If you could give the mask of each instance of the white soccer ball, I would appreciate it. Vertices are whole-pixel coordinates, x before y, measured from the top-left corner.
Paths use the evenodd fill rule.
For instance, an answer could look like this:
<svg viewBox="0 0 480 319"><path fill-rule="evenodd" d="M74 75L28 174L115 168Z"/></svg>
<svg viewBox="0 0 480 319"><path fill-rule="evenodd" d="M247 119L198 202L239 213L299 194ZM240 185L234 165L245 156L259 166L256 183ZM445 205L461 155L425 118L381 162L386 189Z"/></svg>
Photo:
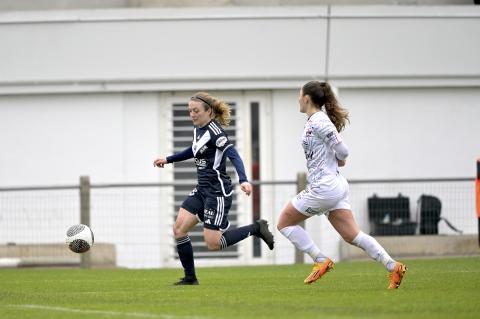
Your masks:
<svg viewBox="0 0 480 319"><path fill-rule="evenodd" d="M67 231L66 236L66 243L71 251L78 253L82 253L86 252L93 246L94 240L94 236L92 230L86 225L80 224L71 226Z"/></svg>

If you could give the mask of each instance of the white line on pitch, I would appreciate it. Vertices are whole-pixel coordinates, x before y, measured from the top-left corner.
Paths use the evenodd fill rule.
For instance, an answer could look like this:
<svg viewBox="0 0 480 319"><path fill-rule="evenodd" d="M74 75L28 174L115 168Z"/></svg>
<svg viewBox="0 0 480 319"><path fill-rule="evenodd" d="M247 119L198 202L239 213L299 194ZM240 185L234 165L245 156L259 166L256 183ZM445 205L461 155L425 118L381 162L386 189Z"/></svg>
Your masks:
<svg viewBox="0 0 480 319"><path fill-rule="evenodd" d="M97 310L79 309L60 307L47 306L39 305L27 304L22 305L11 305L12 307L16 307L34 309L53 311L64 312L76 313L89 314L93 314L109 316L137 317L138 318L151 318L174 319L206 319L209 317L193 316L174 315L168 314L154 314L134 312L125 312L107 311Z"/></svg>

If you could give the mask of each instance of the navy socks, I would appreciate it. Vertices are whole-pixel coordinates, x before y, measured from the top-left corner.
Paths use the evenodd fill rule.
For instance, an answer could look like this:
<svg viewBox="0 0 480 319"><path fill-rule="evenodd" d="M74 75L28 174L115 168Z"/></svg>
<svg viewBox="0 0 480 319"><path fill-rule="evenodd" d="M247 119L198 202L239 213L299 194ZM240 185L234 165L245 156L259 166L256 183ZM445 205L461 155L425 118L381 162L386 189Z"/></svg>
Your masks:
<svg viewBox="0 0 480 319"><path fill-rule="evenodd" d="M177 251L185 273L185 276L191 278L196 277L195 270L193 252L191 241L188 235L181 238L176 239L177 245Z"/></svg>
<svg viewBox="0 0 480 319"><path fill-rule="evenodd" d="M224 249L229 246L233 245L246 238L250 236L255 234L258 230L256 226L256 224L253 224L249 225L230 230L224 233L223 234L220 240L221 249Z"/></svg>

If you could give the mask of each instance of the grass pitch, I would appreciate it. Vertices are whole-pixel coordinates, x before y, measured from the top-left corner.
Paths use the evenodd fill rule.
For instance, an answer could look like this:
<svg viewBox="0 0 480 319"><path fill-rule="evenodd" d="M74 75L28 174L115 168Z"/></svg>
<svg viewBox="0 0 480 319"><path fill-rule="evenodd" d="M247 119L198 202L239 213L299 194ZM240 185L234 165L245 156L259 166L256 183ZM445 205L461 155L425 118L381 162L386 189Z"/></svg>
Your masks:
<svg viewBox="0 0 480 319"><path fill-rule="evenodd" d="M171 286L183 274L180 269L137 270L113 269L0 269L0 318L38 319L43 318L126 318L203 319L226 318L382 318L480 318L480 256L467 258L404 260L409 269L399 290L387 290L387 273L381 265L372 261L336 263L334 270L313 285L304 285L303 280L310 271L310 265L204 268L197 269L200 286Z"/></svg>

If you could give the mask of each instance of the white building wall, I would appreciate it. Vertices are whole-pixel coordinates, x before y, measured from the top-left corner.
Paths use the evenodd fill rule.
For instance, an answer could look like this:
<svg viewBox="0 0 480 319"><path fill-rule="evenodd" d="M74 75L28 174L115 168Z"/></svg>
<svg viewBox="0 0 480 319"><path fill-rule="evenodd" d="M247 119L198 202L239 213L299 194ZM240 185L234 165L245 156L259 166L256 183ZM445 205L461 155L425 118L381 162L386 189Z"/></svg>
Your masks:
<svg viewBox="0 0 480 319"><path fill-rule="evenodd" d="M479 8L474 6L459 7L418 7L414 8L406 6L388 7L349 7L335 6L331 12L332 20L330 30L330 50L329 71L332 76L342 78L392 78L425 77L430 79L438 77L478 77L480 66L477 58L480 54L480 47L475 39L480 38L480 29Z"/></svg>
<svg viewBox="0 0 480 319"><path fill-rule="evenodd" d="M159 133L163 128L157 117L159 105L157 95L152 93L138 94L131 93L123 94L90 94L13 95L0 97L0 144L2 148L0 179L2 186L53 184L76 184L80 175L91 175L94 182L151 182L156 180L156 176L151 174L151 157L155 156L158 145ZM144 157L150 153L148 160Z"/></svg>
<svg viewBox="0 0 480 319"><path fill-rule="evenodd" d="M260 10L260 14L251 9L173 9L85 11L37 13L0 13L0 38L3 42L0 54L0 83L9 84L1 87L0 93L46 90L78 90L111 91L136 89L141 84L144 90L185 87L185 82L204 82L216 81L215 88L227 88L220 81L249 81L253 79L286 78L321 75L324 71L326 36L326 19L318 19L326 14L326 7L318 7L310 10L303 9ZM294 48L308 44L308 50Z"/></svg>
<svg viewBox="0 0 480 319"><path fill-rule="evenodd" d="M298 88L309 79L329 79L339 90L340 100L351 112L351 124L343 134L353 153L343 173L349 179L474 176L474 162L480 152L478 121L479 117L480 57L480 8L473 6L451 7L316 7L247 8L201 8L28 12L0 12L0 186L77 183L79 175L87 174L97 183L124 182L169 182L171 174L152 170L151 162L157 155L169 153L171 141L168 98L174 92L200 89L239 92L260 89L269 90L271 112L262 120L263 132L271 136L270 143L264 141L262 152L270 154L268 177L274 180L293 180L298 171L304 171L305 163L299 141L305 117L298 112ZM307 227L325 251L334 257L338 255L338 239L321 217L307 222ZM293 261L293 247L277 233L276 263ZM150 260L139 258L141 267L167 264L169 256L155 253ZM292 196L291 190L284 190L281 197L274 199L274 216ZM146 236L158 236L153 243L170 244L167 234L145 231ZM365 206L355 211L360 224L365 227ZM159 228L149 217L138 215L136 221L144 220Z"/></svg>

